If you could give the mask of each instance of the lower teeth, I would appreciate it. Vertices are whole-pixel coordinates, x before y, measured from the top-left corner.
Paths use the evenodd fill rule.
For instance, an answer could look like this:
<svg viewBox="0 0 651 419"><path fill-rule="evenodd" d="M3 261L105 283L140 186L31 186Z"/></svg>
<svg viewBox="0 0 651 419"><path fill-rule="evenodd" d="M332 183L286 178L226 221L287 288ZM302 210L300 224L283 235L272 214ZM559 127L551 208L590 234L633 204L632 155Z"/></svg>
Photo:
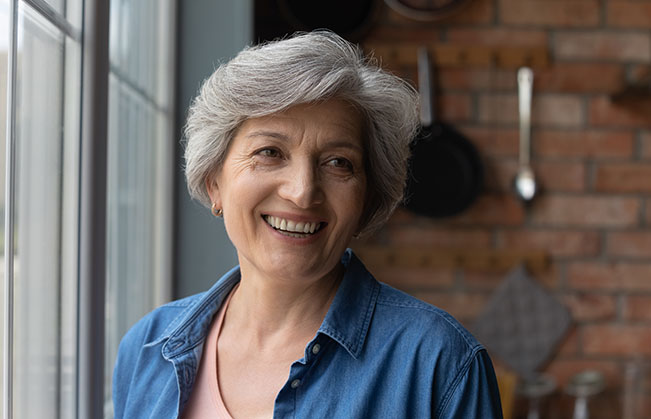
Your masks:
<svg viewBox="0 0 651 419"><path fill-rule="evenodd" d="M280 233L285 235L288 236L296 238L303 238L308 236L308 234L294 233L289 232L277 229Z"/></svg>

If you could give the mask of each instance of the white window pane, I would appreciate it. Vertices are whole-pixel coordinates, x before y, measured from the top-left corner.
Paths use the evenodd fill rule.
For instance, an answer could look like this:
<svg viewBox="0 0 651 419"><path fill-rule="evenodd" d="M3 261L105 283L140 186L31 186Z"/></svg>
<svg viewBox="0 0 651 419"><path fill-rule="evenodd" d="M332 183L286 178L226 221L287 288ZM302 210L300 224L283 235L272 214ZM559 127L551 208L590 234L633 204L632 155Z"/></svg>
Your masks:
<svg viewBox="0 0 651 419"><path fill-rule="evenodd" d="M9 49L9 4L8 0L0 0L0 38L0 337L4 337L4 313L5 309L4 304L4 290L5 286L4 277L4 217L5 207L4 203L5 199L5 168L6 131L7 113L6 105L7 89L7 65ZM0 377L4 377L4 362L0 361ZM4 380L0 380L0 394L4 394ZM0 409L4 409L2 397L0 399Z"/></svg>
<svg viewBox="0 0 651 419"><path fill-rule="evenodd" d="M172 130L173 43L166 41L173 38L174 17L171 0L111 0L110 51L111 71L109 87L107 226L107 299L105 389L106 403L105 418L112 417L111 380L118 344L125 332L142 316L170 298L171 238L172 229L171 210L172 205L174 140Z"/></svg>
<svg viewBox="0 0 651 419"><path fill-rule="evenodd" d="M168 0L111 0L110 36L110 58L112 70L122 78L128 80L131 85L162 108L168 108L172 105L170 91L173 68L174 36L173 2Z"/></svg>
<svg viewBox="0 0 651 419"><path fill-rule="evenodd" d="M28 6L21 4L19 19L16 126L16 198L14 280L15 284L14 307L14 417L35 418L52 417L54 412L69 416L74 406L75 355L76 287L75 275L77 186L79 87L79 51L77 46L67 40L62 33Z"/></svg>

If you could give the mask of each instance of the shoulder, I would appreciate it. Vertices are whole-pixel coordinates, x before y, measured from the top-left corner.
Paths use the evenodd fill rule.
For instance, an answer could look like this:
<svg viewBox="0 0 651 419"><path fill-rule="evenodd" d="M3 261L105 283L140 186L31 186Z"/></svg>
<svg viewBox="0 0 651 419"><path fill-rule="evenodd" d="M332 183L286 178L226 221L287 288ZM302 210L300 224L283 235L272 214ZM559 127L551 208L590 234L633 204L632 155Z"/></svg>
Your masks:
<svg viewBox="0 0 651 419"><path fill-rule="evenodd" d="M462 350L470 354L484 348L472 335L469 331L452 316L443 310L380 282L380 287L376 310L381 317L390 316L400 320L400 327L419 337L420 344L424 341L430 341L435 344L453 347L455 352Z"/></svg>
<svg viewBox="0 0 651 419"><path fill-rule="evenodd" d="M159 401L164 400L167 404L171 403L176 397L162 395L170 393L163 390L174 372L170 364L162 356L161 347L155 343L163 343L165 339L186 316L198 302L202 295L201 294L164 304L146 315L130 328L121 341L119 347L113 371L112 393L115 418L132 417L135 411L143 412L142 398L147 391L155 388L159 396ZM145 403L146 408L152 407Z"/></svg>
<svg viewBox="0 0 651 419"><path fill-rule="evenodd" d="M120 347L120 352L134 345L140 346L160 340L173 331L175 327L181 323L184 318L184 314L191 310L201 299L205 294L205 292L170 302L155 309L146 315L130 328L123 338Z"/></svg>
<svg viewBox="0 0 651 419"><path fill-rule="evenodd" d="M396 336L403 356L411 362L417 362L418 370L430 372L424 379L429 382L433 406L433 418L470 417L497 418L501 417L497 385L491 361L484 347L468 330L449 314L443 310L380 282L380 287L376 307L376 314L379 320L376 327L383 329L384 338L389 342L392 336Z"/></svg>

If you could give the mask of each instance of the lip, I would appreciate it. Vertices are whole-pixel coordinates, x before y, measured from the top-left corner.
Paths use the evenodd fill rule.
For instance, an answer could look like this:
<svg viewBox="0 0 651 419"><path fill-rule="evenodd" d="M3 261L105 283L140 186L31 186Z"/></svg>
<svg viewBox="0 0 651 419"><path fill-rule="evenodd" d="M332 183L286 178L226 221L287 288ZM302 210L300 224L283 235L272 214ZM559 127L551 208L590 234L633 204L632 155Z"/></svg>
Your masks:
<svg viewBox="0 0 651 419"><path fill-rule="evenodd" d="M311 215L303 215L281 212L266 212L261 214L260 219L274 235L277 238L286 242L304 244L308 244L317 240L328 227L328 223L319 217ZM323 224L319 230L309 236L303 237L291 237L281 233L271 226L267 222L263 217L268 215L298 222L317 222Z"/></svg>

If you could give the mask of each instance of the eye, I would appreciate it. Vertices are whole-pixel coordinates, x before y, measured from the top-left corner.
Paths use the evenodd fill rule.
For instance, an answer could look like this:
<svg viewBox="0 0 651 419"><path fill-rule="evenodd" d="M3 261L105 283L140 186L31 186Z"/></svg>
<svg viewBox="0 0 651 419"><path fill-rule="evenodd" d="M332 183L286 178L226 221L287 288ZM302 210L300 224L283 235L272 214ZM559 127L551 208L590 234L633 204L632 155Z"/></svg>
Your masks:
<svg viewBox="0 0 651 419"><path fill-rule="evenodd" d="M281 157L280 151L274 148L264 148L257 151L256 154L261 156L263 157L272 158L276 158Z"/></svg>
<svg viewBox="0 0 651 419"><path fill-rule="evenodd" d="M327 161L327 165L328 165L334 168L339 169L351 171L353 170L353 166L351 162L348 160L344 158L338 157L331 159Z"/></svg>

